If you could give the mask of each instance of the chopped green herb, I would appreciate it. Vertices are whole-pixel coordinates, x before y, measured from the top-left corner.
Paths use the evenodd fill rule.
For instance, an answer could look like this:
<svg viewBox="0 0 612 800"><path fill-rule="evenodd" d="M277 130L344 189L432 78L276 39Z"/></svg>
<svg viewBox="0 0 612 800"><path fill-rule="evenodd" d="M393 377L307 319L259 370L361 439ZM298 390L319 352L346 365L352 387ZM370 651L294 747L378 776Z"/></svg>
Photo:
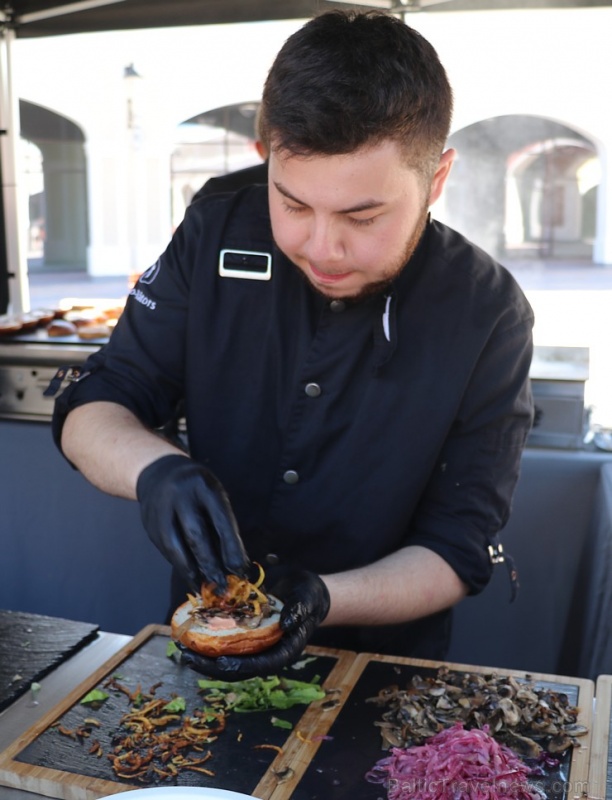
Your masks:
<svg viewBox="0 0 612 800"><path fill-rule="evenodd" d="M93 689L86 695L81 699L80 704L99 704L103 703L107 698L108 700L109 695L101 690L97 689Z"/></svg>
<svg viewBox="0 0 612 800"><path fill-rule="evenodd" d="M216 710L211 707L203 707L202 712L203 716L202 719L208 723L216 721L219 719L219 714Z"/></svg>
<svg viewBox="0 0 612 800"><path fill-rule="evenodd" d="M317 682L309 683L276 676L265 678L258 677L243 681L231 682L216 680L202 679L198 680L199 688L205 692L207 701L211 704L221 704L227 709L244 712L274 709L287 709L297 704L306 704L325 698L325 692Z"/></svg>
<svg viewBox="0 0 612 800"><path fill-rule="evenodd" d="M310 663L316 660L317 656L308 656L297 662L291 665L291 668L297 670L302 669Z"/></svg>
<svg viewBox="0 0 612 800"><path fill-rule="evenodd" d="M166 657L171 658L177 659L180 655L180 651L176 644L173 640L169 640L166 649Z"/></svg>
<svg viewBox="0 0 612 800"><path fill-rule="evenodd" d="M179 696L175 698L168 703L163 707L163 710L173 713L177 712L181 713L186 710L186 703L185 698Z"/></svg>
<svg viewBox="0 0 612 800"><path fill-rule="evenodd" d="M291 730L293 727L292 723L287 720L285 720L272 716L270 720L273 726L284 729Z"/></svg>

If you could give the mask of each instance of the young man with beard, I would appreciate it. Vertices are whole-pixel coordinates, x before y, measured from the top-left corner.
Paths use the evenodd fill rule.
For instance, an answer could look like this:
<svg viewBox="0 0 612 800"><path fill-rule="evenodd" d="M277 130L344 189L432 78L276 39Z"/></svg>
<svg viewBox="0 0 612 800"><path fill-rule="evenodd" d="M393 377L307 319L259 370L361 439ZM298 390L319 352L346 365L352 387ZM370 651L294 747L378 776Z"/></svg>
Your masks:
<svg viewBox="0 0 612 800"><path fill-rule="evenodd" d="M164 254L139 280L109 344L89 360L80 378L58 398L53 429L66 457L103 491L140 501L144 528L175 569L173 608L204 579L224 587L227 573L246 574L253 560L266 568L268 590L284 601L281 642L260 655L211 660L184 653L185 662L207 674L237 678L274 672L298 656L308 641L335 647L443 659L448 644L450 609L465 596L482 590L490 577L499 531L507 520L532 411L528 377L532 351L530 306L507 271L455 232L429 218L429 208L442 193L455 153L444 149L451 121L452 93L444 70L429 42L397 19L383 13L329 12L316 17L288 39L271 67L262 98L260 134L269 154L269 184L209 198L192 205ZM183 400L189 441L189 456L156 434Z"/></svg>

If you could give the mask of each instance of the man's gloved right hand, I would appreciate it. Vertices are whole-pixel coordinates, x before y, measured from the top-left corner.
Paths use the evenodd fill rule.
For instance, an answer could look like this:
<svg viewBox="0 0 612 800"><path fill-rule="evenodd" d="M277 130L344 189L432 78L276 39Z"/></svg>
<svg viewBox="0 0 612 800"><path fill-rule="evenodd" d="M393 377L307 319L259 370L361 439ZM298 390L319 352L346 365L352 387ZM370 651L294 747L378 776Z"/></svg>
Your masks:
<svg viewBox="0 0 612 800"><path fill-rule="evenodd" d="M226 588L226 575L230 573L245 576L250 565L229 500L220 482L212 473L186 456L178 455L166 455L147 466L139 475L136 488L143 524L151 540L195 592L199 590L203 581L216 583L221 591Z"/></svg>
<svg viewBox="0 0 612 800"><path fill-rule="evenodd" d="M257 676L274 675L300 657L310 638L330 611L330 596L327 588L320 576L310 571L281 566L270 571L270 593L282 601L284 605L280 616L280 626L284 634L277 643L268 649L256 654L237 656L221 656L214 658L202 656L179 645L182 654L181 661L196 671L213 678L225 680L241 680Z"/></svg>

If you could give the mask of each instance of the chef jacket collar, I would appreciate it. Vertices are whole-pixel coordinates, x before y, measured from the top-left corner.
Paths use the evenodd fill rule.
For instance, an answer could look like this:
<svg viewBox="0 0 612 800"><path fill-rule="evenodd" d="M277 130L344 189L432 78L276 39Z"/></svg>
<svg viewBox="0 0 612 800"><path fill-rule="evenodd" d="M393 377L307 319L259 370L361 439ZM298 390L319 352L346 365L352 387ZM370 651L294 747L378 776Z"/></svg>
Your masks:
<svg viewBox="0 0 612 800"><path fill-rule="evenodd" d="M397 346L397 309L398 303L403 301L418 278L426 262L431 226L430 217L428 216L426 227L414 253L404 268L390 286L379 298L380 308L380 315L375 313L373 329L375 356L373 369L375 374L392 358Z"/></svg>

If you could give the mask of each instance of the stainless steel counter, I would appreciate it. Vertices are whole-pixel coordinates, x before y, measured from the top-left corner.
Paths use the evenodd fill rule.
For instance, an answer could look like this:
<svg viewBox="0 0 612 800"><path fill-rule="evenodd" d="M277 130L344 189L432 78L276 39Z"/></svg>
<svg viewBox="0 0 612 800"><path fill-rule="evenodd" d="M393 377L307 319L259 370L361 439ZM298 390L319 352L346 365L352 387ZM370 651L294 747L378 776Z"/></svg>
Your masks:
<svg viewBox="0 0 612 800"><path fill-rule="evenodd" d="M44 391L60 366L82 364L90 354L99 349L101 343L82 342L76 337L65 337L52 341L40 330L28 336L0 338L0 418L11 419L27 419L37 421L48 421L52 415L54 397L44 397Z"/></svg>
<svg viewBox="0 0 612 800"><path fill-rule="evenodd" d="M21 697L0 715L0 752L4 750L55 706L77 686L102 665L127 643L132 637L104 632L99 634L96 640L84 648L39 682L41 687L34 702L30 691ZM25 800L43 796L19 789L0 786L0 800Z"/></svg>

